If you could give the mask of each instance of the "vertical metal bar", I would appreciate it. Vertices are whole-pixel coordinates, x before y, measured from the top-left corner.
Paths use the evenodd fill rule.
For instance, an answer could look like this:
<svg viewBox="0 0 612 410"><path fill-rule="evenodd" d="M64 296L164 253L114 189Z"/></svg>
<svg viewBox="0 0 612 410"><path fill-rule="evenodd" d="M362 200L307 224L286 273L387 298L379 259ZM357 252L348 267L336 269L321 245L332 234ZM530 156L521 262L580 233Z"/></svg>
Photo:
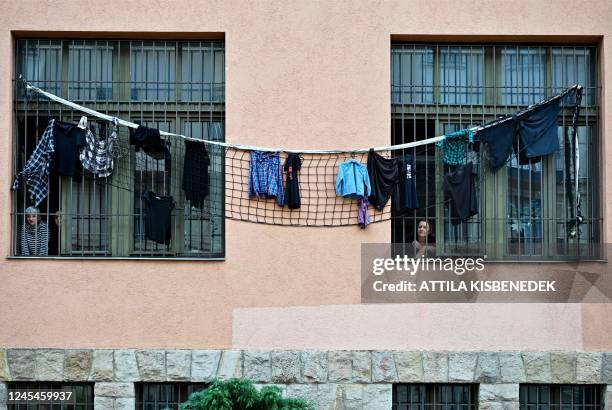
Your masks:
<svg viewBox="0 0 612 410"><path fill-rule="evenodd" d="M428 182L430 178L429 168L430 162L433 163L434 174L433 176L435 179L435 173L438 167L436 154L434 150L433 158L429 159L430 153L426 148L425 153L425 163L424 161L425 171L426 201L425 218L431 228L430 219L430 212L433 212L434 220L437 213L438 192L440 191L438 186L434 184L434 193L429 193L429 184ZM439 130L440 119L439 112L440 110L439 99L434 100L435 113L434 118L434 133ZM442 193L442 227L437 227L439 232L444 232L446 223L444 216L444 193ZM433 67L435 73L436 61L439 65L440 57L440 48L437 44L434 48L435 58ZM424 122L425 134L425 138L427 138L428 123L425 116ZM444 239L441 244L436 246L445 247L446 235L441 235ZM430 195L433 194L434 198L433 204L429 204ZM431 207L435 208L431 211L430 211ZM435 76L434 78L434 86L435 84ZM416 220L415 224L419 222Z"/></svg>

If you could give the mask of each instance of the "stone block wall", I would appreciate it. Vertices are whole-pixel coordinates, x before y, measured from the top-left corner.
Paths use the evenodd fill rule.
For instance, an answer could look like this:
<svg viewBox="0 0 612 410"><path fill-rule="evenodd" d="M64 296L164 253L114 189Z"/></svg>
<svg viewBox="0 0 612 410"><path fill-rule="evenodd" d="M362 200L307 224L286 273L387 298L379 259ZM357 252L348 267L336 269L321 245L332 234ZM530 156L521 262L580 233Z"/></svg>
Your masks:
<svg viewBox="0 0 612 410"><path fill-rule="evenodd" d="M208 382L215 378L247 377L259 387L270 384L278 385L287 397L303 397L309 400L319 409L391 409L393 383L479 383L479 408L485 410L519 410L519 383L582 384L607 384L604 396L606 409L612 409L612 353L588 352L507 352L377 351L256 351L220 350L142 350L132 349L108 350L15 349L0 349L0 410L7 409L7 381L41 381L94 382L95 410L135 409L134 382Z"/></svg>

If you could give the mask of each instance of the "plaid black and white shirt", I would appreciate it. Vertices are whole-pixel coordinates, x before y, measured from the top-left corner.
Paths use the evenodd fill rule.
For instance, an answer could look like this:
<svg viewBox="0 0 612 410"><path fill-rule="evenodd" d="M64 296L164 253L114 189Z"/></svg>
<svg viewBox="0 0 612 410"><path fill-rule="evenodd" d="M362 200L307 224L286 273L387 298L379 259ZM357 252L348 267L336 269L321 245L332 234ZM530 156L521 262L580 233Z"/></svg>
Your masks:
<svg viewBox="0 0 612 410"><path fill-rule="evenodd" d="M12 189L17 190L22 179L25 179L27 188L34 205L37 206L47 197L49 186L49 173L50 165L53 159L54 151L54 139L53 135L54 123L53 119L50 121L33 153L31 155L22 171L19 172L15 178Z"/></svg>
<svg viewBox="0 0 612 410"><path fill-rule="evenodd" d="M103 137L97 138L89 128L86 129L86 144L80 153L80 160L84 168L99 177L107 177L111 175L113 170L113 158L111 154L115 140L117 139L117 126L118 122L117 118L113 118L112 125L113 129L111 135L106 138Z"/></svg>

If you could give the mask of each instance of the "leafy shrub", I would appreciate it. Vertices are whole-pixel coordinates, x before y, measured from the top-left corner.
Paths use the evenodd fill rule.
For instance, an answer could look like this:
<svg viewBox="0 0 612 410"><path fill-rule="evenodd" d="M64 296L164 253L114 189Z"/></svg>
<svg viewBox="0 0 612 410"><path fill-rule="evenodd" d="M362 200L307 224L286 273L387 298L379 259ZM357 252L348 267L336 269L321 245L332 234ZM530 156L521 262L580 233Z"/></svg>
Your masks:
<svg viewBox="0 0 612 410"><path fill-rule="evenodd" d="M211 383L210 387L203 391L196 392L190 395L188 401L180 405L180 410L310 410L314 408L306 401L300 398L282 398L281 391L277 386L265 386L259 391L256 389L251 381L247 379L230 379L223 381L215 380Z"/></svg>

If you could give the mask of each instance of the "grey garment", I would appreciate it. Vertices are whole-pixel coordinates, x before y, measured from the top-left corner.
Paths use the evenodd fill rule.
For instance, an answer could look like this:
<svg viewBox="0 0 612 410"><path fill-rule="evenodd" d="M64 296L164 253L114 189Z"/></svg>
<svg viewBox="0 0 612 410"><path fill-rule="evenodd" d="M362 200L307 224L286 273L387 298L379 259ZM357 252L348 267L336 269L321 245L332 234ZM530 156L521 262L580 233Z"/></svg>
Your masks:
<svg viewBox="0 0 612 410"><path fill-rule="evenodd" d="M415 257L425 256L426 257L434 257L436 253L435 244L430 243L426 244L422 244L416 240L415 239L412 243L414 250Z"/></svg>
<svg viewBox="0 0 612 410"><path fill-rule="evenodd" d="M21 232L21 255L28 256L48 256L48 245L49 237L48 226L43 222L39 221L36 226L27 225L27 221L22 227Z"/></svg>
<svg viewBox="0 0 612 410"><path fill-rule="evenodd" d="M86 135L86 143L80 154L80 159L84 169L99 177L107 177L112 174L114 162L111 154L115 142L117 138L117 130L118 118L113 118L111 134L107 137L103 137L97 138L89 128L87 128Z"/></svg>

